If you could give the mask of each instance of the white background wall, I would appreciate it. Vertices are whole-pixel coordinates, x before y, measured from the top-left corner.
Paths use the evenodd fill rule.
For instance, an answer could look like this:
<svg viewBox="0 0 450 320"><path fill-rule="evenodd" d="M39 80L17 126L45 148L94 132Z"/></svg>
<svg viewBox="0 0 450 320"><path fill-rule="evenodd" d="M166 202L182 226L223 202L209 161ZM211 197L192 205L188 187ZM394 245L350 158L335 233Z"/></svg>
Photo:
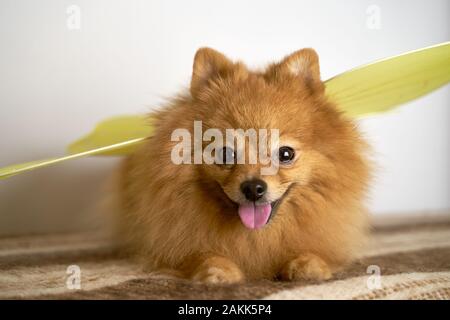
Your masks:
<svg viewBox="0 0 450 320"><path fill-rule="evenodd" d="M303 47L314 47L320 55L323 80L353 67L381 58L450 40L450 2L446 0L429 0L265 1L121 1L1 0L0 9L0 166L61 154L68 143L90 130L96 122L112 115L144 112L157 107L163 98L188 85L194 53L198 47L207 45L222 51L231 57L241 59L253 66L259 66ZM379 168L372 194L370 207L375 214L441 210L450 208L450 105L450 90L448 86L388 114L362 120L360 125L375 147ZM103 179L118 159L88 158L36 171L0 182L0 234L23 232L38 232L57 229L75 229L86 225ZM67 28L68 15L65 10L71 5L77 5L81 11L81 27L78 31ZM380 10L380 29L370 29L371 5Z"/></svg>

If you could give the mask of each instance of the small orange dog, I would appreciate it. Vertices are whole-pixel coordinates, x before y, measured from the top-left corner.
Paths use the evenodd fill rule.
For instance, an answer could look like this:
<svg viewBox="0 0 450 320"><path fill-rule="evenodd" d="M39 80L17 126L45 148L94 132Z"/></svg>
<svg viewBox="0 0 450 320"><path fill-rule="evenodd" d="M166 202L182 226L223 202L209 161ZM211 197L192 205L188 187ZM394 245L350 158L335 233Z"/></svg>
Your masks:
<svg viewBox="0 0 450 320"><path fill-rule="evenodd" d="M120 228L126 242L151 270L171 270L183 277L208 283L235 283L246 279L321 280L330 278L334 272L356 257L363 245L368 228L368 218L363 204L370 175L370 168L366 156L368 148L352 121L346 118L325 96L320 74L317 54L311 49L300 50L261 71L250 71L243 63L231 61L222 54L209 48L202 48L196 53L189 93L175 98L168 106L152 115L154 134L143 146L124 161L119 172L118 193L120 204ZM229 128L279 129L279 148L276 153L279 165L277 174L261 175L260 164L238 164L235 160L235 146L225 147L221 154L226 163L179 164L173 163L172 152L177 143L170 137L175 129L183 128L194 135L193 121L202 121L202 128L216 128L222 131Z"/></svg>

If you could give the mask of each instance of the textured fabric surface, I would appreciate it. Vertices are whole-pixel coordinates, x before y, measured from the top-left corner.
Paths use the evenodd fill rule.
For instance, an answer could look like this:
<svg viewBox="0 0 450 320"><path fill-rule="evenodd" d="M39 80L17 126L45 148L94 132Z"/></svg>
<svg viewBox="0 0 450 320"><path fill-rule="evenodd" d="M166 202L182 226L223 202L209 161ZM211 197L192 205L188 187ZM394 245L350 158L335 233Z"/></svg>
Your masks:
<svg viewBox="0 0 450 320"><path fill-rule="evenodd" d="M374 230L370 244L363 257L328 281L320 283L312 282L280 282L264 280L234 285L206 285L146 272L128 260L120 257L104 238L92 233L17 237L0 239L0 298L15 299L19 298L32 299L450 299L450 219L436 223L427 223L405 226L391 226L387 224ZM77 276L69 266L78 266L80 271L80 289L68 288L75 283L73 279Z"/></svg>

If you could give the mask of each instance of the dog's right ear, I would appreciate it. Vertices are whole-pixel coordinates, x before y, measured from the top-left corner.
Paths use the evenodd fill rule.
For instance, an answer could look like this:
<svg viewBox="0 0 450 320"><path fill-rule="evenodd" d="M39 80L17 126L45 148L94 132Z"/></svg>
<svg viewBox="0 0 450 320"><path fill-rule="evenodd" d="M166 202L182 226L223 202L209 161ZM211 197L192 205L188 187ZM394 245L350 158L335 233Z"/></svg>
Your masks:
<svg viewBox="0 0 450 320"><path fill-rule="evenodd" d="M223 75L227 72L225 71L232 69L233 63L226 56L219 52L213 49L204 47L206 48L201 48L197 51L194 59L193 70L190 89L193 96L196 96L199 91L206 85L207 85L209 80L215 77Z"/></svg>

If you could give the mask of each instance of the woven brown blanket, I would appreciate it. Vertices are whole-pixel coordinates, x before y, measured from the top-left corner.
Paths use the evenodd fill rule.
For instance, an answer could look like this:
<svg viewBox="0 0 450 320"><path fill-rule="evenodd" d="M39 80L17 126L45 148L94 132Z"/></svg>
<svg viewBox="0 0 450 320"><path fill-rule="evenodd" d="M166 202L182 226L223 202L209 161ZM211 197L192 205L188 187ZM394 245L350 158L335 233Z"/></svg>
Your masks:
<svg viewBox="0 0 450 320"><path fill-rule="evenodd" d="M375 229L371 243L363 258L330 280L322 283L260 281L241 284L220 286L206 285L145 272L124 258L117 256L105 240L92 233L0 238L0 298L53 299L450 299L450 218L443 222L399 227L387 226Z"/></svg>

